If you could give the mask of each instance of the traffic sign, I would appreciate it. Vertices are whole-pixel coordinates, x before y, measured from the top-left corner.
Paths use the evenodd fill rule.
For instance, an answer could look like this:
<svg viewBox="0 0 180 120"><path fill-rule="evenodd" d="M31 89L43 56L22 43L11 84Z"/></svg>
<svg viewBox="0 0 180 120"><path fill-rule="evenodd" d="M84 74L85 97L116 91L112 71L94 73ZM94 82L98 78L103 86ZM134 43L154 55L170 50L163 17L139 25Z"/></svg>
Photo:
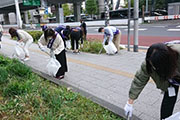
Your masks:
<svg viewBox="0 0 180 120"><path fill-rule="evenodd" d="M40 0L23 0L23 5L26 6L40 6L41 4Z"/></svg>
<svg viewBox="0 0 180 120"><path fill-rule="evenodd" d="M48 14L48 8L45 8L44 14Z"/></svg>

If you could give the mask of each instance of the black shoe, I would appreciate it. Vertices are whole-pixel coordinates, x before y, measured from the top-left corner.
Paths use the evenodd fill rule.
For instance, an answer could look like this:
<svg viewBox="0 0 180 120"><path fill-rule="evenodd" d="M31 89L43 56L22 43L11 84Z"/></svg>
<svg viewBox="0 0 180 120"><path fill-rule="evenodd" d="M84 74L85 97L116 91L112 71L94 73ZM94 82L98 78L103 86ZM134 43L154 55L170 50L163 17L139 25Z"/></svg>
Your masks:
<svg viewBox="0 0 180 120"><path fill-rule="evenodd" d="M59 79L59 80L64 78L64 75L62 75L55 78L58 79Z"/></svg>

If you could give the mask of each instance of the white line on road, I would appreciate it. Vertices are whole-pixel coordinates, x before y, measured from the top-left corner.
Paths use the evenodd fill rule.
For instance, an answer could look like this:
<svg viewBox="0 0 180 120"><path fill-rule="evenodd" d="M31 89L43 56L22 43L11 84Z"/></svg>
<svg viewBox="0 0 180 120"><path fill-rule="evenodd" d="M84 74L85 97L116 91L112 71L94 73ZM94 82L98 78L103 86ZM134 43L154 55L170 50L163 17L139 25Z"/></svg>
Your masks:
<svg viewBox="0 0 180 120"><path fill-rule="evenodd" d="M151 27L158 28L165 28L165 26L153 26Z"/></svg>
<svg viewBox="0 0 180 120"><path fill-rule="evenodd" d="M141 31L146 31L148 29L144 28L141 28L137 30ZM135 29L130 29L130 31L133 31ZM126 31L129 29L124 29Z"/></svg>
<svg viewBox="0 0 180 120"><path fill-rule="evenodd" d="M180 29L167 29L167 31L173 32L178 31L180 31Z"/></svg>

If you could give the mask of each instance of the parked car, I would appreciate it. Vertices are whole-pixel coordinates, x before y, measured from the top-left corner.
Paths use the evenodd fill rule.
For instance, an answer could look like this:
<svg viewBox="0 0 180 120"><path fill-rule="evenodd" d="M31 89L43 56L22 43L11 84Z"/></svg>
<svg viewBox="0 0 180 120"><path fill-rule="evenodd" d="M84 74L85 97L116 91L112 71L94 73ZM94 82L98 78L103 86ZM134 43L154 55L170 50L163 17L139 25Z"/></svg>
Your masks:
<svg viewBox="0 0 180 120"><path fill-rule="evenodd" d="M65 22L74 22L75 20L74 15L70 15L65 17Z"/></svg>

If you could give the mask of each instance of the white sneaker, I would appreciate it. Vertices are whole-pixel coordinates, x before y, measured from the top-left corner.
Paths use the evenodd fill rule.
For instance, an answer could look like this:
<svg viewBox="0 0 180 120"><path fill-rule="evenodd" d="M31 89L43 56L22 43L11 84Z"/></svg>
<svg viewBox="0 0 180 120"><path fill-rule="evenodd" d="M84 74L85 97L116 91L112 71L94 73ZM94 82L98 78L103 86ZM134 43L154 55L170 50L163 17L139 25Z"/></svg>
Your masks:
<svg viewBox="0 0 180 120"><path fill-rule="evenodd" d="M29 57L26 57L26 59L25 57L23 61L28 61L29 59Z"/></svg>

